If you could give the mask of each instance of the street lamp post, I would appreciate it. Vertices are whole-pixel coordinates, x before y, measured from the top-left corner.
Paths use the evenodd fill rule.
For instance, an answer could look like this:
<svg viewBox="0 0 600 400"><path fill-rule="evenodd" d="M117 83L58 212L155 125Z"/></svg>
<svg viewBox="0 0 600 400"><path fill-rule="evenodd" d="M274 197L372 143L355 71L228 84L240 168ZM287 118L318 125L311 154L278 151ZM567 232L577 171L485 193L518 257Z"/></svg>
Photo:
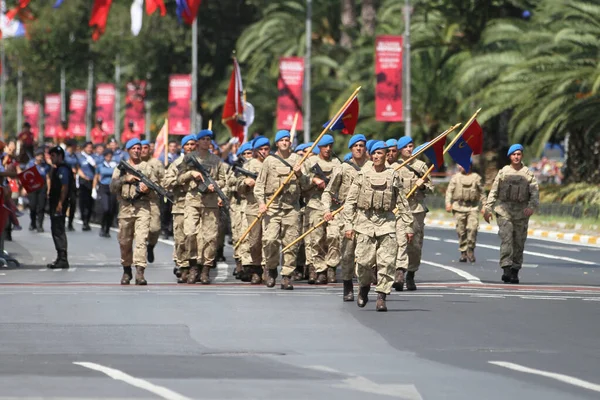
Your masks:
<svg viewBox="0 0 600 400"><path fill-rule="evenodd" d="M310 139L311 109L311 66L312 38L312 0L307 0L306 19L306 23L305 27L306 35L305 39L306 47L304 73L304 131L303 135L304 139L304 143L308 143Z"/></svg>
<svg viewBox="0 0 600 400"><path fill-rule="evenodd" d="M411 17L410 0L405 0L404 15L405 25L405 29L403 43L404 67L403 66L404 80L404 109L405 131L406 136L411 136L411 70L410 66L411 61L410 54L410 19Z"/></svg>

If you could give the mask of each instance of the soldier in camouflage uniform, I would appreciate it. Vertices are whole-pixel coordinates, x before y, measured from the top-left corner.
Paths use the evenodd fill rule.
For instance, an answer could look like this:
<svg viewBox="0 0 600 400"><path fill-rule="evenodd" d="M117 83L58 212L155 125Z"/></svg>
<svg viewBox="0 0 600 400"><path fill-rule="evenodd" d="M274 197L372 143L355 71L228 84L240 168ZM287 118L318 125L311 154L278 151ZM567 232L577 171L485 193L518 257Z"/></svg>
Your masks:
<svg viewBox="0 0 600 400"><path fill-rule="evenodd" d="M496 214L500 237L502 241L500 251L500 266L503 270L502 281L518 284L519 280L518 274L523 262L524 245L527 237L529 219L539 207L539 190L538 183L534 175L522 162L523 146L519 144L514 144L509 149L510 165L503 167L498 173L494 181L483 210L485 220L489 223L493 212Z"/></svg>
<svg viewBox="0 0 600 400"><path fill-rule="evenodd" d="M461 254L459 261L464 262L468 261L472 263L476 262L474 252L479 224L479 204L485 203L485 195L481 175L471 171L467 172L459 165L459 172L452 177L446 191L445 200L445 208L447 212L452 212L456 221L456 229L459 240L459 250Z"/></svg>
<svg viewBox="0 0 600 400"><path fill-rule="evenodd" d="M406 196L414 186L419 187L408 200L413 216L413 224L412 229L414 233L414 238L409 244L404 240L405 236L400 233L401 226L398 227L399 248L396 273L394 285L395 290L402 291L406 272L406 286L409 291L417 290L414 277L420 266L423 243L425 220L427 209L423 203L427 193L433 193L433 185L429 179L422 179L428 169L426 163L418 159L414 159L398 171L403 184L403 188ZM399 139L397 146L400 152L401 159L404 161L411 157L414 148L414 144L412 138L406 136ZM402 251L405 247L406 251Z"/></svg>
<svg viewBox="0 0 600 400"><path fill-rule="evenodd" d="M326 179L330 179L334 168L340 166L338 158L332 158L332 148L334 141L332 135L325 134L317 145L319 149L319 155L306 160L304 173L309 177L311 184L307 197L306 216L310 227L314 226L322 220L326 212L333 211L341 205L333 199L330 209L324 207L321 198L327 184ZM309 273L308 284L317 284L336 283L336 268L340 262L340 225L333 221L326 226L323 225L307 236L306 250L310 255ZM317 172L317 167L322 171L322 177Z"/></svg>
<svg viewBox="0 0 600 400"><path fill-rule="evenodd" d="M361 134L356 134L350 138L348 148L352 151L350 159L334 169L330 182L324 191L321 199L325 210L332 210L333 208L332 198L337 198L339 203L344 203L347 197L349 189L361 170L369 167L373 163L367 158L366 151L366 137ZM345 234L342 238L341 251L341 260L342 278L344 286L343 293L343 301L354 301L353 285L352 280L355 273L355 255L356 239L345 238ZM327 211L323 218L330 224L333 218L331 211ZM343 224L339 222L340 234L343 234ZM342 221L341 215L335 219Z"/></svg>
<svg viewBox="0 0 600 400"><path fill-rule="evenodd" d="M205 284L210 284L209 272L214 265L217 248L217 238L219 227L220 207L223 203L216 193L213 185L205 182L201 173L184 162L178 178L178 183L185 186L187 191L184 212L185 216L184 227L184 233L186 237L185 250L186 258L189 262L190 269L187 281L189 285L197 282L199 269L201 265L200 283ZM226 182L226 171L219 157L209 152L213 133L209 130L201 130L196 137L197 141L196 152L189 155L197 158L219 187L224 187Z"/></svg>
<svg viewBox="0 0 600 400"><path fill-rule="evenodd" d="M386 158L386 166L389 167L394 168L398 166L399 166L398 161L399 153L397 145L397 140L395 139L388 139L385 143L388 148Z"/></svg>
<svg viewBox="0 0 600 400"><path fill-rule="evenodd" d="M119 212L118 216L119 228L118 240L120 245L121 261L124 271L121 281L121 285L128 285L132 278L132 266L136 267L135 285L147 285L144 275L144 271L147 265L147 243L150 227L150 189L135 176L128 174L122 174L119 169L115 168L110 185L111 192L117 195L119 206ZM139 139L131 139L126 144L126 148L129 154L129 164L153 181L157 180L149 164L141 160L141 143ZM135 240L135 248L132 247Z"/></svg>
<svg viewBox="0 0 600 400"><path fill-rule="evenodd" d="M180 272L178 283L186 283L189 272L189 260L186 258L184 226L185 216L184 212L185 208L185 200L186 196L185 185L178 183L177 178L184 158L183 154L171 163L168 168L163 179L163 186L167 190L172 192L174 196L174 203L172 208L173 224L174 248L174 253L173 257L176 265ZM184 155L192 153L196 147L196 135L188 135L181 139L181 144L183 148Z"/></svg>
<svg viewBox="0 0 600 400"><path fill-rule="evenodd" d="M152 191L150 194L151 216L150 232L149 233L147 249L147 259L149 263L154 263L154 249L158 241L161 229L161 211L160 202L165 200ZM155 176L158 180L156 183L160 184L164 178L165 172L165 167L159 160L154 158L150 151L150 142L147 140L142 140L141 158L144 162L148 163L153 170Z"/></svg>
<svg viewBox="0 0 600 400"><path fill-rule="evenodd" d="M246 230L247 226L246 217L244 212L246 205L246 198L237 190L238 177L242 175L238 173L232 168L229 173L227 184L229 188L230 208L230 214L232 233L232 243L238 243L240 234ZM252 143L248 142L240 146L236 154L238 158L235 164L245 168L246 163L253 157ZM234 276L238 279L242 279L242 251L245 245L243 244L234 248L234 258L236 263L236 267L234 271Z"/></svg>
<svg viewBox="0 0 600 400"><path fill-rule="evenodd" d="M364 307L368 301L368 295L371 283L371 266L375 264L378 270L378 282L375 290L378 294L376 306L376 311L387 311L386 296L390 293L394 280L397 252L396 228L397 218L403 226L403 233L409 243L413 237L412 228L413 218L402 187L402 181L394 170L385 166L386 158L386 144L381 140L372 145L371 153L373 164L364 168L353 182L347 197L343 212L345 236L349 239L353 239L356 233L356 253L358 281L360 286L357 302L359 307Z"/></svg>

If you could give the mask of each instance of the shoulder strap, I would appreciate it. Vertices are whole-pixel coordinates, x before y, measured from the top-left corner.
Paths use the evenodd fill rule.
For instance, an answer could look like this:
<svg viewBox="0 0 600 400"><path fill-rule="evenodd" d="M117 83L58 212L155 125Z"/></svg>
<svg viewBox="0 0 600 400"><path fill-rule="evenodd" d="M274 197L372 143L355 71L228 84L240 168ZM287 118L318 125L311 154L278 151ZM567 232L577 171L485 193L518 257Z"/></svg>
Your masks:
<svg viewBox="0 0 600 400"><path fill-rule="evenodd" d="M343 162L353 167L356 171L360 171L361 170L360 167L351 161L345 161Z"/></svg>
<svg viewBox="0 0 600 400"><path fill-rule="evenodd" d="M275 153L273 153L269 154L278 160L291 169L293 169L293 167L284 159Z"/></svg>
<svg viewBox="0 0 600 400"><path fill-rule="evenodd" d="M405 167L415 174L418 178L422 178L424 176L420 172L416 170L411 166L408 164L406 164Z"/></svg>

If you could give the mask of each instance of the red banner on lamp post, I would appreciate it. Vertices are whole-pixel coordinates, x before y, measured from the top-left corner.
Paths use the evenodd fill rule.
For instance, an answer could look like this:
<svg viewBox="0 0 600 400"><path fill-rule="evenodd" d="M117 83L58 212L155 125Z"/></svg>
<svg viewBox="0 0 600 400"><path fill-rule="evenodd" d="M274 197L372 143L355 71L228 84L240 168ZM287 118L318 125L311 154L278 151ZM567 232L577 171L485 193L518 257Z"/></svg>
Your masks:
<svg viewBox="0 0 600 400"><path fill-rule="evenodd" d="M50 138L55 138L58 131L60 127L61 113L61 99L60 94L48 94L45 96L44 113L44 136Z"/></svg>
<svg viewBox="0 0 600 400"><path fill-rule="evenodd" d="M72 135L76 137L86 137L86 120L87 98L87 90L73 90L70 95L69 110L69 129Z"/></svg>
<svg viewBox="0 0 600 400"><path fill-rule="evenodd" d="M24 122L28 122L31 126L31 130L33 133L35 140L38 140L40 108L40 104L35 102L29 101L24 101L23 108L23 112Z"/></svg>
<svg viewBox="0 0 600 400"><path fill-rule="evenodd" d="M383 35L376 38L375 70L376 76L376 89L375 94L376 102L375 113L377 121L395 122L403 120L402 83L403 49L402 50L403 40L402 36Z"/></svg>
<svg viewBox="0 0 600 400"><path fill-rule="evenodd" d="M95 101L96 113L96 119L101 118L103 119L102 128L108 135L113 135L115 123L114 119L115 97L115 85L108 83L99 83L96 88L96 97Z"/></svg>
<svg viewBox="0 0 600 400"><path fill-rule="evenodd" d="M300 57L281 57L279 67L280 71L278 81L277 118L277 129L284 129L291 130L295 114L298 113L298 120L295 128L299 131L303 130L302 106L303 98L304 58Z"/></svg>
<svg viewBox="0 0 600 400"><path fill-rule="evenodd" d="M191 114L191 104L190 106L192 84L191 81L191 75L171 75L169 82L168 108L169 134L182 135L186 135L190 134L191 124L190 118Z"/></svg>
<svg viewBox="0 0 600 400"><path fill-rule="evenodd" d="M129 121L133 121L133 131L139 133L145 132L145 106L144 102L146 95L146 90L147 82L145 81L136 80L132 82L128 82L126 86L125 114L124 125L124 130L128 128Z"/></svg>

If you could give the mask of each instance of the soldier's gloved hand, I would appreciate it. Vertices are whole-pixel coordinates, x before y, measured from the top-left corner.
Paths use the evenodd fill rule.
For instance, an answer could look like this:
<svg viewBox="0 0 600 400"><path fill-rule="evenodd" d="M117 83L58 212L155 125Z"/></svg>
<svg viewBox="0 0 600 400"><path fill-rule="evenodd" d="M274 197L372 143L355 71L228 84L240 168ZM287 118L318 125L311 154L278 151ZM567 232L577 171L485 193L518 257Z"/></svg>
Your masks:
<svg viewBox="0 0 600 400"><path fill-rule="evenodd" d="M261 214L265 214L267 212L267 208L265 204L261 204L260 206L259 204L259 213Z"/></svg>
<svg viewBox="0 0 600 400"><path fill-rule="evenodd" d="M254 179L250 178L246 178L244 181L244 184L250 187L254 187L255 186L255 182Z"/></svg>
<svg viewBox="0 0 600 400"><path fill-rule="evenodd" d="M149 188L142 182L140 182L139 187L140 192L145 193L149 192Z"/></svg>
<svg viewBox="0 0 600 400"><path fill-rule="evenodd" d="M493 218L492 219L492 214L488 212L484 212L483 216L485 221L488 223L490 223L490 222Z"/></svg>
<svg viewBox="0 0 600 400"><path fill-rule="evenodd" d="M526 217L529 217L534 214L534 210L530 208L525 208L523 212Z"/></svg>
<svg viewBox="0 0 600 400"><path fill-rule="evenodd" d="M345 237L350 240L352 240L354 238L355 232L354 230L349 230L345 232Z"/></svg>
<svg viewBox="0 0 600 400"><path fill-rule="evenodd" d="M407 243L411 243L413 239L414 235L413 233L407 233L406 235Z"/></svg>
<svg viewBox="0 0 600 400"><path fill-rule="evenodd" d="M416 185L418 188L422 188L424 185L425 181L423 179L419 178L418 180L417 178Z"/></svg>
<svg viewBox="0 0 600 400"><path fill-rule="evenodd" d="M445 209L447 212L451 212L452 210L452 206L451 204L447 204L445 205Z"/></svg>
<svg viewBox="0 0 600 400"><path fill-rule="evenodd" d="M324 216L324 220L328 222L332 221L333 220L333 216L331 212L327 212Z"/></svg>

